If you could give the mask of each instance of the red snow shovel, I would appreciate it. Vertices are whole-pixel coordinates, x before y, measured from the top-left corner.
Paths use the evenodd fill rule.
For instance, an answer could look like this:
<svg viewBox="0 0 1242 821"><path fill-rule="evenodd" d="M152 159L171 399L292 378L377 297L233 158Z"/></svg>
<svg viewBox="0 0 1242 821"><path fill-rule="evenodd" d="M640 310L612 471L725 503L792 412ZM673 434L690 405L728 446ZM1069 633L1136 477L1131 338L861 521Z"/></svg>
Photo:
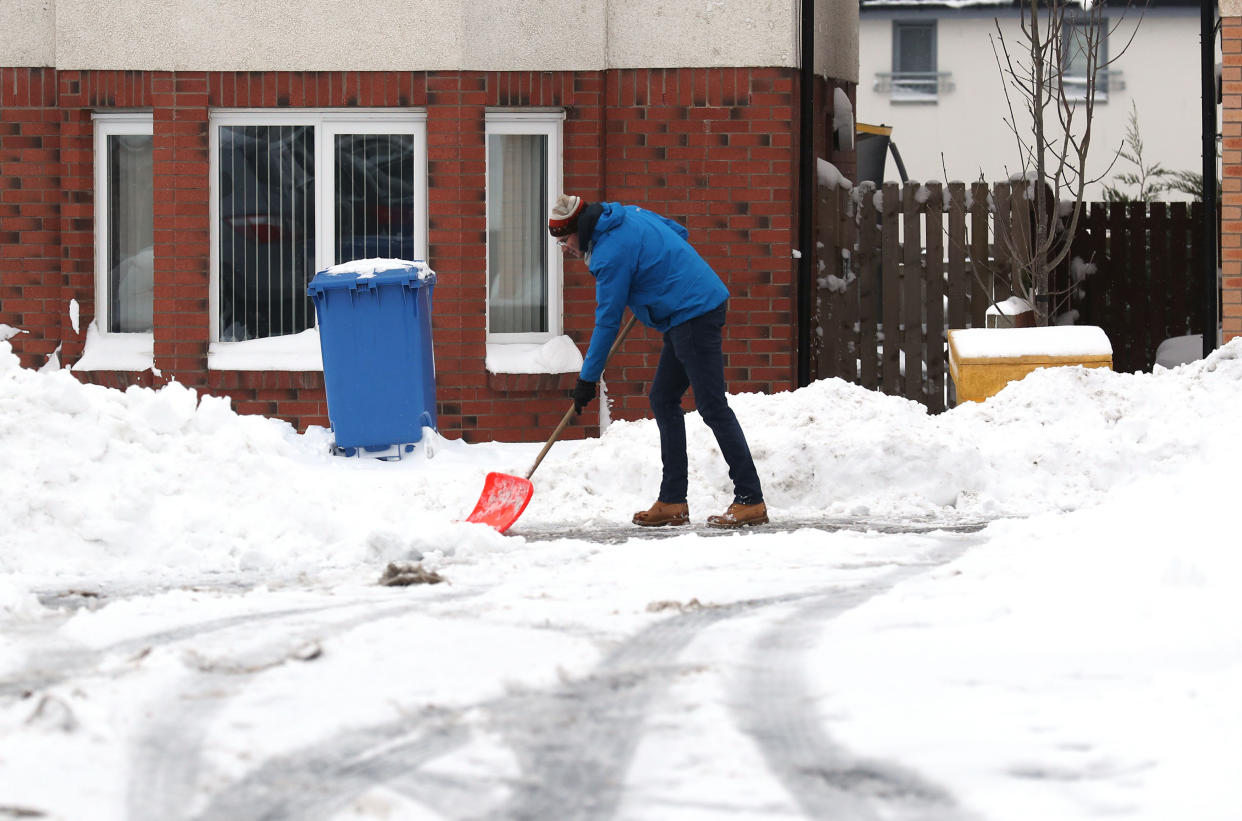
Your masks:
<svg viewBox="0 0 1242 821"><path fill-rule="evenodd" d="M528 504L533 494L533 485L530 478L552 446L576 414L572 404L547 441L524 478L514 475L492 472L487 474L481 497L466 521L488 525L503 534L520 516ZM605 360L605 364L619 348L636 321L636 316L631 316L616 338Z"/></svg>

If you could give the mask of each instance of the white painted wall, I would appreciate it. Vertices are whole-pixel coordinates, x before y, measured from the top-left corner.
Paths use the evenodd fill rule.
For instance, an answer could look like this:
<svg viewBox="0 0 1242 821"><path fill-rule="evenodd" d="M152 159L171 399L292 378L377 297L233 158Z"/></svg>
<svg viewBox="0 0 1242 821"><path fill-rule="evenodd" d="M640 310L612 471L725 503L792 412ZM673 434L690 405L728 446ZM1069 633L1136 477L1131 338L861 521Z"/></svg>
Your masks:
<svg viewBox="0 0 1242 821"><path fill-rule="evenodd" d="M892 16L862 15L859 34L860 68L857 115L860 122L890 125L911 180L976 180L1001 181L1022 167L1015 139L1002 120L1008 113L992 44L997 30L993 17L944 12L938 23L938 69L951 72L956 89L942 94L936 104L896 103L874 90L876 73L892 71ZM1103 173L1124 139L1132 101L1137 107L1146 164L1157 162L1169 169L1201 170L1199 12L1192 8L1179 13L1165 10L1147 12L1130 47L1112 68L1122 72L1126 89L1110 92L1107 103L1097 101L1089 161L1092 177ZM1120 50L1138 18L1132 17L1110 37L1110 56ZM1016 16L1001 19L1006 38L1015 43L1020 35ZM1087 200L1102 199L1102 183L1088 187ZM886 171L890 180L898 178L890 158ZM1134 168L1119 160L1112 173ZM1019 109L1017 121L1030 129L1029 119L1024 123ZM1023 100L1015 95L1014 107L1020 109Z"/></svg>
<svg viewBox="0 0 1242 821"><path fill-rule="evenodd" d="M230 70L591 70L636 67L796 66L799 60L797 30L800 0L365 0L212 0L1 0L0 11L0 66L54 66L61 69ZM817 69L837 78L852 79L857 75L857 3L853 0L817 0Z"/></svg>

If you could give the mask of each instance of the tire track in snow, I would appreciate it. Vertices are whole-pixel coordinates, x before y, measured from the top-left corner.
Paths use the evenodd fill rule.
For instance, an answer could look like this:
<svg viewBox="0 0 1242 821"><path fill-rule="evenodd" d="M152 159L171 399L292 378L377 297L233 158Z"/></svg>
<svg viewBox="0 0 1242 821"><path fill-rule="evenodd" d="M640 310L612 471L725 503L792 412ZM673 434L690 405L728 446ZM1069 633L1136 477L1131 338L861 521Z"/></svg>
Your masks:
<svg viewBox="0 0 1242 821"><path fill-rule="evenodd" d="M808 704L804 683L787 670L797 656L791 646L794 635L856 606L902 581L955 558L968 547L963 541L928 563L903 566L860 587L834 589L829 595L801 593L687 611L651 624L613 649L592 673L550 690L518 691L453 712L427 713L321 740L316 746L266 761L240 780L218 788L197 821L328 817L371 787L384 783L427 804L448 803L445 788L436 796L438 777L421 777L418 769L469 742L471 730L459 723L462 715L471 714L505 738L521 769L513 780L483 778L510 788L510 797L500 806L468 816L504 819L604 819L616 815L649 706L683 669L677 658L695 637L715 624L768 607L811 601L774 627L759 643L769 656L743 685L742 704L771 704L760 712L740 715L739 722L755 737L768 764L809 817L878 819L877 803L889 811L901 796L914 796L913 805L937 808L936 818L955 817L945 792L896 767L855 760L824 731L806 723L800 708ZM198 771L196 766L149 780L184 802L192 793ZM201 753L202 735L187 734L184 755L195 761ZM134 815L138 818L172 818L176 815Z"/></svg>
<svg viewBox="0 0 1242 821"><path fill-rule="evenodd" d="M425 804L449 804L447 796L462 793L461 783L443 785L437 797L437 778L418 777L419 767L469 742L471 731L460 719L467 714L483 716L482 723L506 738L521 773L509 783L498 776L495 781L509 788L510 797L499 807L472 812L466 817L565 821L607 818L614 814L623 792L625 777L641 735L647 705L680 670L675 659L696 634L722 620L738 616L754 608L791 601L800 595L688 611L652 624L614 649L591 674L548 691L518 691L452 711L431 712L321 740L314 749L299 750L264 763L243 778L216 790L216 797L194 821L248 821L329 817L366 790L380 784L402 789ZM171 791L186 797L194 779Z"/></svg>
<svg viewBox="0 0 1242 821"><path fill-rule="evenodd" d="M328 739L311 752L302 751L266 760L259 768L219 792L204 811L194 816L195 821L274 821L332 817L358 795L376 785L406 781L423 764L457 749L469 740L470 731L460 723L458 713L437 711L403 722L351 731ZM437 786L430 781L405 789L418 798L422 792L434 792Z"/></svg>
<svg viewBox="0 0 1242 821"><path fill-rule="evenodd" d="M465 712L484 715L484 724L505 738L521 772L510 784L510 797L502 805L476 817L522 821L526 819L606 819L616 815L649 706L682 670L676 659L702 631L729 619L752 614L758 609L808 600L806 592L773 598L691 610L657 621L617 646L590 674L551 690L518 691L451 713L435 714L356 731L322 741L315 750L296 752L261 765L255 772L217 792L217 798L195 821L243 821L327 817L376 784L417 783L421 794L434 786L431 779L417 778L417 768L469 741L469 731L452 723ZM808 703L801 683L773 673L784 680L751 682L766 693L762 698L749 692L743 698L782 704L746 721L771 768L809 817L881 818L869 809L870 798L914 794L947 810L942 792L887 765L838 765L848 757L825 733L807 725L799 707ZM779 664L787 664L780 642L788 649L789 630L807 621L819 624L891 588L897 582L954 558L957 553L929 564L907 566L860 587L835 589L828 595L818 594L765 635Z"/></svg>
<svg viewBox="0 0 1242 821"><path fill-rule="evenodd" d="M39 644L32 651L25 669L16 677L0 682L0 697L23 697L27 694L55 686L83 674L89 674L109 655L137 655L194 638L240 627L253 626L321 613L377 606L372 602L354 601L339 604L321 605L231 615L128 638L97 648L59 638L53 634L42 637L23 637L24 644ZM404 610L418 605L400 605L396 610ZM461 598L470 594L454 594L451 598ZM450 599L439 598L437 604Z"/></svg>
<svg viewBox="0 0 1242 821"><path fill-rule="evenodd" d="M615 814L621 799L630 765L642 735L648 705L682 669L676 663L681 652L702 631L722 621L762 608L805 597L801 594L688 611L649 626L611 652L591 675L552 691L513 696L503 711L494 711L494 728L508 738L521 766L523 774L513 786L513 798L490 817L501 819L557 819L561 821L610 818Z"/></svg>
<svg viewBox="0 0 1242 821"><path fill-rule="evenodd" d="M127 817L139 821L170 821L188 817L187 808L196 787L209 728L216 715L243 691L252 674L245 671L212 670L209 666L177 680L164 697L148 706L149 718L135 736L132 755L134 762L127 797ZM251 658L267 659L253 673L297 658L297 652L310 639L319 642L361 626L426 607L426 601L410 601L375 611L369 602L269 612L249 617L239 615L183 627L120 642L101 652L164 647L205 635L236 629L252 631L258 622L266 624L265 629L279 628L283 622L298 622L296 631L287 630L274 637L262 652L248 651ZM351 608L361 611L342 621L300 623L304 617Z"/></svg>
<svg viewBox="0 0 1242 821"><path fill-rule="evenodd" d="M861 759L848 751L813 714L815 701L804 671L805 654L827 622L891 589L899 583L954 560L971 545L963 539L925 563L904 565L860 586L837 589L802 604L760 634L752 643L747 671L740 678L733 703L736 724L755 740L767 766L809 819L831 818L835 821L964 821L967 817L947 791L906 768L891 762Z"/></svg>

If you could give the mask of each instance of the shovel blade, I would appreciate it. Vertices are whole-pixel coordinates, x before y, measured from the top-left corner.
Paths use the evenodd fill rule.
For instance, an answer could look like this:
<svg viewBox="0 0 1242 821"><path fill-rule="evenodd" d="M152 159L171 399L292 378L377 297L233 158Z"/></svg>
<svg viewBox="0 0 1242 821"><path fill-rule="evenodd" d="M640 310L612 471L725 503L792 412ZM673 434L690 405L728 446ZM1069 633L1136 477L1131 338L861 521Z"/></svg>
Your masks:
<svg viewBox="0 0 1242 821"><path fill-rule="evenodd" d="M533 485L527 478L501 473L492 472L487 474L483 490L479 501L466 521L485 524L503 533L519 518L533 495Z"/></svg>

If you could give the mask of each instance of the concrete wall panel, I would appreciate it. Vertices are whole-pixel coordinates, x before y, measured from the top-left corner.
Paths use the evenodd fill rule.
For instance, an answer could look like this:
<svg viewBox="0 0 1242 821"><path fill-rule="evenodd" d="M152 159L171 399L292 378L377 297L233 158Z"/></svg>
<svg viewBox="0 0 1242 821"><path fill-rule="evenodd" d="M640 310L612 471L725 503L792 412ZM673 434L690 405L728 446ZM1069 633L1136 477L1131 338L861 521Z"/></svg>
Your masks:
<svg viewBox="0 0 1242 821"><path fill-rule="evenodd" d="M818 75L853 82L858 82L859 60L859 23L858 4L849 0L816 0L816 41L815 70Z"/></svg>
<svg viewBox="0 0 1242 821"><path fill-rule="evenodd" d="M235 70L355 70L456 68L461 59L462 3L443 0L372 0L364 4L333 0L270 0L261 4L240 0L219 0L210 4L189 0L166 0L158 5L142 0L58 0L56 7L56 64L59 69Z"/></svg>
<svg viewBox="0 0 1242 821"><path fill-rule="evenodd" d="M798 3L794 0L629 0L608 3L608 57L611 67L714 67L747 65L789 67L797 64L796 33Z"/></svg>
<svg viewBox="0 0 1242 821"><path fill-rule="evenodd" d="M0 5L0 59L0 66L11 67L49 67L55 65L55 0L4 0Z"/></svg>
<svg viewBox="0 0 1242 821"><path fill-rule="evenodd" d="M356 4L341 0L271 0L261 4L246 0L161 0L8 0L0 5L0 29L17 34L0 41L0 66L48 65L64 70L325 71L476 70L553 71L628 68L761 66L797 67L800 0L491 0L483 4L464 0L375 0ZM816 73L853 81L857 73L857 4L849 0L818 0L816 7Z"/></svg>

